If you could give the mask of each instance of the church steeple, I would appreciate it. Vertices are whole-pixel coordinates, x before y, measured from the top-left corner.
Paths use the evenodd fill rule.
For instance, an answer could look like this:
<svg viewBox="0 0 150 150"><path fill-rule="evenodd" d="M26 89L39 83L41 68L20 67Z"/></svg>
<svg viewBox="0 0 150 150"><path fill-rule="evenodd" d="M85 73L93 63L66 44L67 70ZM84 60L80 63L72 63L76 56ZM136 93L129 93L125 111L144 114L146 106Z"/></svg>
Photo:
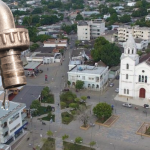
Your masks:
<svg viewBox="0 0 150 150"><path fill-rule="evenodd" d="M134 39L131 33L130 35L129 33L129 37L124 47L124 53L130 55L135 55L137 52L136 44Z"/></svg>

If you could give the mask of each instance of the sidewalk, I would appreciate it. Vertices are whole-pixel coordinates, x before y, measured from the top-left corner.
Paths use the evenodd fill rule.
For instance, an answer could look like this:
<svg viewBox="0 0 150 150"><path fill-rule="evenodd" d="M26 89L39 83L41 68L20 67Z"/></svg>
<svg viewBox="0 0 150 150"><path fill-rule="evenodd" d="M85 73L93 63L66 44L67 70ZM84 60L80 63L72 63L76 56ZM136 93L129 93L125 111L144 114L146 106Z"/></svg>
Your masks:
<svg viewBox="0 0 150 150"><path fill-rule="evenodd" d="M149 104L150 106L150 100L144 99L140 98L142 99L136 98L132 98L128 97L120 96L117 94L115 98L114 99L114 100L123 102L127 103L127 102L135 105L142 106L145 104Z"/></svg>

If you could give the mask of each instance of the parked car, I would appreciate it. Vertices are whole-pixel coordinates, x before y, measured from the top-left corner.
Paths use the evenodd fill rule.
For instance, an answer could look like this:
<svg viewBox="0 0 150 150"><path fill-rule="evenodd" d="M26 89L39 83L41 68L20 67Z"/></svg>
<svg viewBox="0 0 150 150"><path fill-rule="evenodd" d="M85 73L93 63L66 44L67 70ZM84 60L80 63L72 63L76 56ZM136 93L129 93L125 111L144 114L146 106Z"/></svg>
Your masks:
<svg viewBox="0 0 150 150"><path fill-rule="evenodd" d="M114 83L110 83L109 86L112 87L114 86Z"/></svg>
<svg viewBox="0 0 150 150"><path fill-rule="evenodd" d="M119 88L116 88L115 92L118 93L119 93Z"/></svg>
<svg viewBox="0 0 150 150"><path fill-rule="evenodd" d="M132 104L128 103L123 103L122 106L130 108L132 108Z"/></svg>
<svg viewBox="0 0 150 150"><path fill-rule="evenodd" d="M63 89L63 92L69 91L69 89Z"/></svg>
<svg viewBox="0 0 150 150"><path fill-rule="evenodd" d="M148 104L144 104L144 106L142 107L146 108L150 108Z"/></svg>

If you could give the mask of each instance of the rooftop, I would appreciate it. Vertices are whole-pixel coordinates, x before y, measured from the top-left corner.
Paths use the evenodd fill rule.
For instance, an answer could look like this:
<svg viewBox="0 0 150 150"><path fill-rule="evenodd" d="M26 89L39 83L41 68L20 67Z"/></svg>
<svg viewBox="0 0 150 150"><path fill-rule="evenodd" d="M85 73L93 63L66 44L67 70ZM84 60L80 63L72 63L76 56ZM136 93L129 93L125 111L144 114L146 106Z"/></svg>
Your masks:
<svg viewBox="0 0 150 150"><path fill-rule="evenodd" d="M84 21L79 21L78 24L78 26L84 26L88 25L88 23Z"/></svg>
<svg viewBox="0 0 150 150"><path fill-rule="evenodd" d="M49 44L61 44L59 43L66 44L67 43L67 39L48 39L48 40L43 42L44 44L48 43Z"/></svg>
<svg viewBox="0 0 150 150"><path fill-rule="evenodd" d="M5 118L10 116L14 113L20 110L21 109L26 107L26 105L22 103L18 103L9 101L9 106L8 110L4 109L0 109L0 121L1 121ZM2 100L0 100L0 106L2 106Z"/></svg>
<svg viewBox="0 0 150 150"><path fill-rule="evenodd" d="M107 68L105 67L100 67L85 65L78 65L78 66L71 70L70 72L74 73L78 73L91 74L98 74L98 75L102 74L102 72Z"/></svg>

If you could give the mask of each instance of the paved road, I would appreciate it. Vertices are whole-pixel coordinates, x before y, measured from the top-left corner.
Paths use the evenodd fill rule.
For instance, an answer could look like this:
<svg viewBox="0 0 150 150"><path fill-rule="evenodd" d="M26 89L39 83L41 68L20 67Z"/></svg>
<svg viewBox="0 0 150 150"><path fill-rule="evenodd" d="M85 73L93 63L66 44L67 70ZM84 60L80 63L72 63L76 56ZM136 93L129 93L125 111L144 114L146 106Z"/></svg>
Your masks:
<svg viewBox="0 0 150 150"><path fill-rule="evenodd" d="M52 130L57 140L56 144L60 150L62 145L61 140L62 135L67 134L69 135L69 141L73 141L78 136L82 136L84 144L88 144L91 140L97 141L96 149L98 150L149 150L149 138L145 137L144 136L144 140L141 136L135 134L135 133L143 122L150 122L150 113L148 109L148 116L142 113L143 108L137 111L132 108L126 108L122 107L122 103L114 101L114 97L116 96L115 90L118 86L118 81L114 80L115 86L111 88L108 88L106 92L101 94L102 93L91 91L86 91L82 90L81 92L75 93L79 96L86 95L90 95L92 98L87 100L87 103L93 107L99 102L106 102L110 104L115 104L115 109L114 114L118 115L119 117L118 121L110 128L96 126L86 131L84 131L78 128L83 124L78 120L72 121L69 125L65 125L61 124L60 109L57 104L59 103L59 95L61 91L64 87L64 82L67 82L67 75L69 59L69 50L71 54L72 49L66 50L65 59L61 67L60 63L51 64L46 66L46 65L41 66L44 71L43 75L39 75L36 79L28 79L28 85L46 85L50 87L55 96L56 116L56 122L50 123L50 130ZM39 145L41 140L40 135L41 133L46 138L46 133L49 128L49 122L45 123L48 125L43 126L40 121L35 118L33 118L31 127L34 131L32 137L28 142L25 140L20 143L20 147L22 150L31 149L31 146L28 146L29 142L35 145ZM47 72L49 79L48 83L44 83L44 76ZM74 48L72 40L70 46ZM97 120L93 115L92 120ZM47 71L47 67L49 67L49 71ZM29 125L30 126L31 122Z"/></svg>

